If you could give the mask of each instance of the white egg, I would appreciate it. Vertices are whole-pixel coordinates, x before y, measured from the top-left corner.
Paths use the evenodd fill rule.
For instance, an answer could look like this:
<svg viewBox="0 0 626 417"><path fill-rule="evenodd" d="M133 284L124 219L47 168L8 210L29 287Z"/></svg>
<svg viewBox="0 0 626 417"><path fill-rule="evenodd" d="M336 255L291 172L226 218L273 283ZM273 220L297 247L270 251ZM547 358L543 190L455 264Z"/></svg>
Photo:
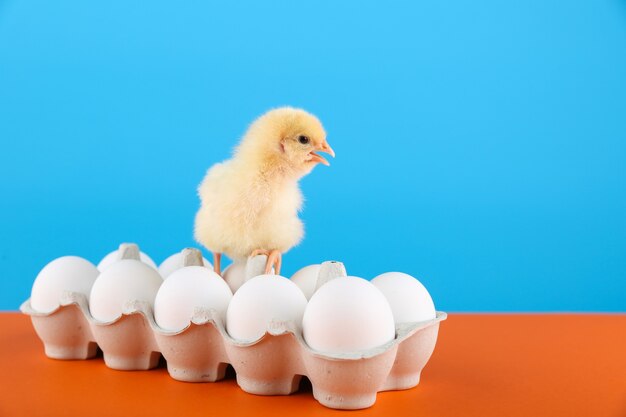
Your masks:
<svg viewBox="0 0 626 417"><path fill-rule="evenodd" d="M233 293L237 292L240 287L249 279L259 275L263 275L264 273L267 257L264 255L257 255L256 257L244 260L235 260L222 272L222 276L231 289ZM274 272L274 268L272 268L272 275Z"/></svg>
<svg viewBox="0 0 626 417"><path fill-rule="evenodd" d="M106 268L120 260L119 255L120 257L120 249L113 251L108 254L98 263L97 267L100 272L104 271ZM150 266L155 269L157 269L157 264L146 254L140 251L140 261Z"/></svg>
<svg viewBox="0 0 626 417"><path fill-rule="evenodd" d="M99 273L95 265L81 257L73 256L65 256L56 259L49 263L40 271L33 284L30 301L31 307L36 311L43 313L50 313L59 307L61 296L64 291L70 291L83 294L89 299L91 289Z"/></svg>
<svg viewBox="0 0 626 417"><path fill-rule="evenodd" d="M314 264L302 268L292 275L291 280L293 282L299 287L304 294L308 301L316 290L317 281L321 266L320 264Z"/></svg>
<svg viewBox="0 0 626 417"><path fill-rule="evenodd" d="M346 270L343 263L336 261L326 261L321 264L313 264L300 269L290 278L303 292L308 300L310 299L317 289L330 280L335 278L347 276Z"/></svg>
<svg viewBox="0 0 626 417"><path fill-rule="evenodd" d="M234 294L227 311L227 330L231 337L242 342L252 342L261 338L266 332L271 321L293 322L299 329L307 301L301 290L295 284L285 277L274 275L259 275L249 280Z"/></svg>
<svg viewBox="0 0 626 417"><path fill-rule="evenodd" d="M353 277L341 277L329 281L318 289L311 298L304 313L303 322L303 333L306 343L313 349L321 352L332 353L341 353L361 351L377 347L389 342L395 338L395 327L392 310L383 294L371 283L361 278Z"/></svg>
<svg viewBox="0 0 626 417"><path fill-rule="evenodd" d="M155 298L159 288L163 281L156 269L142 262L132 259L125 259L116 262L106 268L95 281L92 288L90 298L90 310L93 317L97 320L103 322L112 322L121 316L125 303L135 301L146 301L153 307Z"/></svg>
<svg viewBox="0 0 626 417"><path fill-rule="evenodd" d="M170 331L180 331L189 325L193 316L196 307L216 310L225 321L227 308L232 297L232 293L229 287L221 277L213 271L205 267L197 266L189 266L174 271L161 286L156 296L154 309L156 322L163 329Z"/></svg>
<svg viewBox="0 0 626 417"><path fill-rule="evenodd" d="M246 275L246 261L235 261L227 267L222 273L223 278L230 288L233 293L237 292L240 287L242 286L245 281Z"/></svg>
<svg viewBox="0 0 626 417"><path fill-rule="evenodd" d="M183 267L184 254L181 251L170 256L166 259L159 265L158 270L163 279L167 279L173 272ZM213 268L212 264L208 260L203 257L202 260L205 268Z"/></svg>
<svg viewBox="0 0 626 417"><path fill-rule="evenodd" d="M407 274L396 272L388 272L378 276L371 281L386 297L393 311L395 323L416 322L434 319L436 316L436 312L432 298L424 286L415 278Z"/></svg>

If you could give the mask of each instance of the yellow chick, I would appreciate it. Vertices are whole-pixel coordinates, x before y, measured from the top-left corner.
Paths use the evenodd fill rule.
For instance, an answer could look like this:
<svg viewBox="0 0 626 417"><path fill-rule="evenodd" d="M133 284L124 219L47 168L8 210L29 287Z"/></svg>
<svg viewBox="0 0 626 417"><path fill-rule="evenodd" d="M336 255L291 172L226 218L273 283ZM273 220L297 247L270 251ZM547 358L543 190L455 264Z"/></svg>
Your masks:
<svg viewBox="0 0 626 417"><path fill-rule="evenodd" d="M273 266L276 273L280 273L282 254L300 242L304 234L303 225L298 216L302 203L302 196L298 183L299 179L310 172L319 163L329 165L328 161L316 152L322 152L336 156L326 140L326 132L318 119L304 110L286 107L269 111L253 122L237 147L231 159L214 165L208 171L198 190L201 206L195 218L195 239L213 252L215 272L221 274L220 262L222 253L234 260L242 260L260 254L267 254L266 273L270 273Z"/></svg>

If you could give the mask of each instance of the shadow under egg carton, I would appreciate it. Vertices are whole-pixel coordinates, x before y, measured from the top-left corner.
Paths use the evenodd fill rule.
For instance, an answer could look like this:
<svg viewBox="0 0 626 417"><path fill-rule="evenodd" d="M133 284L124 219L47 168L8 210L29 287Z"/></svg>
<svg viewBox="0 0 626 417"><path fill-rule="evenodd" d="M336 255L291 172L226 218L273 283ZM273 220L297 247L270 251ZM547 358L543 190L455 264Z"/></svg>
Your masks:
<svg viewBox="0 0 626 417"><path fill-rule="evenodd" d="M128 302L124 306L122 315L113 322L103 323L96 320L90 314L86 297L80 293L64 292L61 298L59 308L46 315L33 310L28 299L19 309L30 317L36 332L44 345L46 355L50 358L68 360L87 359L95 356L99 345L107 367L119 370L146 370L157 367L161 353L166 360L169 374L174 379L187 382L214 382L224 378L227 365L231 364L235 370L238 385L246 392L259 395L288 395L297 391L301 377L306 375L311 382L315 399L326 407L337 409L361 409L375 404L377 392L413 388L419 383L421 372L434 350L440 322L446 319L446 313L438 312L434 320L396 325L396 338L380 347L356 353L331 354L314 351L308 347L292 322L271 322L264 336L252 343L242 343L229 336L220 317L214 310L196 309L189 326L178 332L166 332L155 323L151 306L145 302Z"/></svg>

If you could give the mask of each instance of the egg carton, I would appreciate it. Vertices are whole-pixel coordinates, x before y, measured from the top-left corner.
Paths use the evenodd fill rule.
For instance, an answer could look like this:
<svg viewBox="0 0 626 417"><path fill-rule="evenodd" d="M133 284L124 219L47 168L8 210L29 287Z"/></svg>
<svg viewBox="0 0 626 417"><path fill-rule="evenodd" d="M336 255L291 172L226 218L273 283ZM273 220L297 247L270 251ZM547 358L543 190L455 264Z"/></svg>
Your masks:
<svg viewBox="0 0 626 417"><path fill-rule="evenodd" d="M235 369L238 386L246 392L259 395L288 395L298 390L301 377L306 376L311 382L315 399L326 407L337 409L361 409L375 404L377 392L408 389L418 385L421 372L434 350L440 322L446 319L446 313L438 311L434 320L397 324L395 339L377 348L357 352L334 354L312 350L306 343L295 322L270 321L264 334L259 340L244 343L229 336L219 312L211 309L196 308L188 326L180 331L172 332L161 329L155 321L151 303L136 300L124 303L120 317L110 322L97 321L90 313L87 297L82 293L66 291L61 294L58 308L46 314L33 310L29 299L22 304L21 311L30 316L36 333L43 342L46 355L52 359L73 360L89 359L95 356L100 347L107 367L118 370L147 370L158 366L161 355L165 358L170 376L176 380L188 382L215 382L224 378L229 363ZM318 287L344 266L340 263L325 264L326 275L320 272ZM247 277L253 276L264 263L264 258L251 259L247 268Z"/></svg>

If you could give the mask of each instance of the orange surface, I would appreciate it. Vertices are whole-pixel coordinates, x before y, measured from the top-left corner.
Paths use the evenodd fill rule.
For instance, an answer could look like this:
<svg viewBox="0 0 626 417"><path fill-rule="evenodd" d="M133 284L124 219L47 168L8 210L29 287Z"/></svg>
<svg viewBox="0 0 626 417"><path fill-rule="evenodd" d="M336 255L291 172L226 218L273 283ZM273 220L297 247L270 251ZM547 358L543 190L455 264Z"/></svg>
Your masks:
<svg viewBox="0 0 626 417"><path fill-rule="evenodd" d="M376 404L371 409L349 412L326 409L313 399L309 387L289 397L263 397L246 394L237 387L233 378L215 383L183 383L170 379L164 366L152 371L124 372L107 369L101 359L68 362L47 359L28 318L17 313L1 313L0 318L0 416L162 416L288 415L293 416L349 415L424 416L510 416L626 417L626 315L451 315L441 326L439 340L432 359L425 369L419 386L408 391L380 393Z"/></svg>

